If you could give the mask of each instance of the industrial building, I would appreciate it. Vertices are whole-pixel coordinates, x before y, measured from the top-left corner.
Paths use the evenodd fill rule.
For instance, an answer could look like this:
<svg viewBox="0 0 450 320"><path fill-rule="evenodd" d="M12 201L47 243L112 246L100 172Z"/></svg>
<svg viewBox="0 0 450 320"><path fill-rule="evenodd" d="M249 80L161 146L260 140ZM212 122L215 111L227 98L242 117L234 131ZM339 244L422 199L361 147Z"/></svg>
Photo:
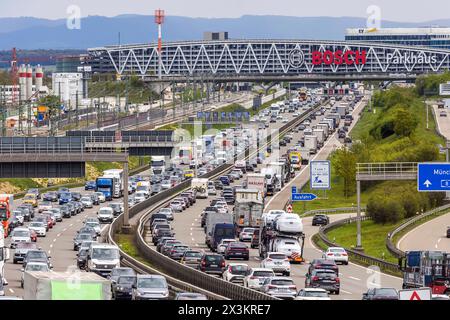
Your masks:
<svg viewBox="0 0 450 320"><path fill-rule="evenodd" d="M411 46L430 47L440 49L450 49L450 28L444 27L429 27L427 28L386 28L378 29L356 28L352 28L346 29L345 40L350 41L391 44Z"/></svg>
<svg viewBox="0 0 450 320"><path fill-rule="evenodd" d="M83 74L75 72L76 73L52 73L52 82L53 94L59 96L63 104L65 104L67 108L74 108L77 104L77 100L79 104L83 98L84 94L83 78Z"/></svg>

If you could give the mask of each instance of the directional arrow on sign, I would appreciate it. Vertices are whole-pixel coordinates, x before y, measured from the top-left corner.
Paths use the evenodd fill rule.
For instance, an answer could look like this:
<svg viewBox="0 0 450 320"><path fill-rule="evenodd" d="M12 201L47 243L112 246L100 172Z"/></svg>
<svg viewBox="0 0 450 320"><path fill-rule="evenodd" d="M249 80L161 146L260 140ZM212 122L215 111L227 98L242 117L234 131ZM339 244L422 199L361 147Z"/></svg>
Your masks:
<svg viewBox="0 0 450 320"><path fill-rule="evenodd" d="M301 193L297 194L292 194L292 201L312 201L316 199L318 197L315 194Z"/></svg>
<svg viewBox="0 0 450 320"><path fill-rule="evenodd" d="M430 186L431 185L433 184L428 180L427 179L424 183L424 184L428 189Z"/></svg>

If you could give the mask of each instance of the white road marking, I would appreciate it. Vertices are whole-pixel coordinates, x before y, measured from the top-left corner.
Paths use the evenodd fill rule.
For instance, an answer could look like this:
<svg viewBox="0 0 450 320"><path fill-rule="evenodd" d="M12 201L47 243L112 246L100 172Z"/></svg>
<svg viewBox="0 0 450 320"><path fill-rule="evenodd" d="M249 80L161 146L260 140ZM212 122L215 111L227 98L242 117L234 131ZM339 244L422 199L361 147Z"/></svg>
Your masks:
<svg viewBox="0 0 450 320"><path fill-rule="evenodd" d="M49 256L51 254L51 250L49 250L48 252Z"/></svg>
<svg viewBox="0 0 450 320"><path fill-rule="evenodd" d="M190 233L191 238L193 235L193 233ZM192 229L191 228L191 230L192 230Z"/></svg>
<svg viewBox="0 0 450 320"><path fill-rule="evenodd" d="M14 290L10 288L9 287L9 291L12 293L14 293Z"/></svg>
<svg viewBox="0 0 450 320"><path fill-rule="evenodd" d="M438 245L436 243L435 246L436 250L438 247Z"/></svg>
<svg viewBox="0 0 450 320"><path fill-rule="evenodd" d="M72 227L73 225L74 224L70 224L69 227Z"/></svg>
<svg viewBox="0 0 450 320"><path fill-rule="evenodd" d="M352 295L352 293L351 292L340 289L340 291L346 294Z"/></svg>
<svg viewBox="0 0 450 320"><path fill-rule="evenodd" d="M351 276L349 276L349 278L357 281L361 281L361 279Z"/></svg>
<svg viewBox="0 0 450 320"><path fill-rule="evenodd" d="M442 239L443 238L439 238L437 242L440 243Z"/></svg>
<svg viewBox="0 0 450 320"><path fill-rule="evenodd" d="M194 226L194 223L192 223L192 226Z"/></svg>
<svg viewBox="0 0 450 320"><path fill-rule="evenodd" d="M56 239L54 239L53 242L56 242Z"/></svg>
<svg viewBox="0 0 450 320"><path fill-rule="evenodd" d="M57 234L57 237L60 237L61 235L61 233Z"/></svg>
<svg viewBox="0 0 450 320"><path fill-rule="evenodd" d="M194 242L196 240L193 238L190 239Z"/></svg>
<svg viewBox="0 0 450 320"><path fill-rule="evenodd" d="M50 244L50 248L54 247L53 246L53 244Z"/></svg>
<svg viewBox="0 0 450 320"><path fill-rule="evenodd" d="M65 228L64 227L63 232L67 231L67 228Z"/></svg>

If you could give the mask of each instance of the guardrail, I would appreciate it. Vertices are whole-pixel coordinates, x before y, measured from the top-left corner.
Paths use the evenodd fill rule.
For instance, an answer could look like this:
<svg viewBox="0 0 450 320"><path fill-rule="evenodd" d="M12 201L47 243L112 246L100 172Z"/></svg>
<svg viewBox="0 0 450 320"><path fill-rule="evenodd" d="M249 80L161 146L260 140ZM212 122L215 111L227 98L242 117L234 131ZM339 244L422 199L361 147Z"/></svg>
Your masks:
<svg viewBox="0 0 450 320"><path fill-rule="evenodd" d="M353 257L368 265L375 265L383 269L391 271L393 273L397 273L399 270L397 264L391 263L384 260L367 255L357 250L349 248L345 248L350 257ZM329 246L333 247L342 245L333 242L326 237L326 232L330 231L343 225L356 222L358 220L357 216L352 218L344 219L329 224L320 228L318 234L321 240ZM360 221L370 220L370 217L363 216Z"/></svg>
<svg viewBox="0 0 450 320"><path fill-rule="evenodd" d="M429 211L409 219L405 222L399 226L387 235L386 240L386 246L390 253L398 258L406 256L402 250L398 249L396 245L392 241L394 236L406 228L410 226L415 224L420 221L427 218L427 217L441 213L444 211L450 211L450 204L448 204L443 206L435 208Z"/></svg>
<svg viewBox="0 0 450 320"><path fill-rule="evenodd" d="M301 217L305 217L314 215L319 214L328 214L347 213L353 213L357 212L357 207L343 207L341 208L321 209L307 211L301 215ZM361 212L365 212L366 208L362 206L361 211Z"/></svg>
<svg viewBox="0 0 450 320"><path fill-rule="evenodd" d="M277 300L277 299L257 291L240 286L206 274L197 270L187 267L157 252L146 243L144 237L145 224L154 210L165 205L173 198L183 191L190 187L190 179L169 190L164 191L131 208L129 213L131 218L142 212L139 222L137 231L135 234L137 247L141 255L152 263L165 276L169 278L175 278L183 282L186 282L209 292L235 300ZM320 106L320 104L314 108L305 112L299 117L286 124L279 129L280 133L291 129L306 118L309 114L316 111ZM215 177L224 173L233 167L233 163L227 163L215 169L202 177L209 178ZM113 236L121 227L123 223L123 214L113 222L114 227L110 229L108 242L115 243ZM121 254L129 264L138 266L126 253L121 250ZM245 158L250 157L250 151L248 147L241 155L246 155ZM271 142L272 136L270 134L265 145L260 147L260 149ZM239 157L235 155L235 160ZM252 154L256 153L254 150Z"/></svg>

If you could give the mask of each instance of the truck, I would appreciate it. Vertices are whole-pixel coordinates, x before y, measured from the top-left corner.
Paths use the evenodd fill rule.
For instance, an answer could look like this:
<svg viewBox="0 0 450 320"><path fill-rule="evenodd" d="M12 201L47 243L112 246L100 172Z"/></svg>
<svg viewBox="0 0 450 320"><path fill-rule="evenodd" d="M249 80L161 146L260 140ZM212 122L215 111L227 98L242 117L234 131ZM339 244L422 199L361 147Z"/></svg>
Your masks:
<svg viewBox="0 0 450 320"><path fill-rule="evenodd" d="M335 127L339 126L341 118L340 114L338 113L330 113L326 118L330 119L334 119L335 120L334 123Z"/></svg>
<svg viewBox="0 0 450 320"><path fill-rule="evenodd" d="M165 172L166 165L166 161L164 156L152 156L151 158L150 165L152 174L157 175L164 174Z"/></svg>
<svg viewBox="0 0 450 320"><path fill-rule="evenodd" d="M262 168L261 170L261 174L263 174L265 178L266 190L266 195L274 195L277 181L277 178L273 170L273 168Z"/></svg>
<svg viewBox="0 0 450 320"><path fill-rule="evenodd" d="M144 192L147 196L150 196L151 192L151 185L149 181L138 181L136 185L136 192L140 191Z"/></svg>
<svg viewBox="0 0 450 320"><path fill-rule="evenodd" d="M441 294L450 295L450 253L442 251L405 251L405 257L399 258L399 268L403 274L403 283L402 288L404 289L428 287L432 289L432 294Z"/></svg>
<svg viewBox="0 0 450 320"><path fill-rule="evenodd" d="M313 129L313 135L316 136L317 136L317 142L319 147L322 147L325 141L325 137L324 130L320 129Z"/></svg>
<svg viewBox="0 0 450 320"><path fill-rule="evenodd" d="M320 129L324 131L325 139L326 140L328 138L329 134L329 127L328 125L323 123L321 125L320 123L314 126L316 129Z"/></svg>
<svg viewBox="0 0 450 320"><path fill-rule="evenodd" d="M247 182L246 184L248 189L255 189L259 190L260 193L263 199L264 199L267 193L267 187L265 177L263 174L248 174L247 177Z"/></svg>
<svg viewBox="0 0 450 320"><path fill-rule="evenodd" d="M116 178L115 183L115 187L113 195L114 198L119 198L123 196L124 188L123 169L111 169L103 172L103 177L111 177Z"/></svg>
<svg viewBox="0 0 450 320"><path fill-rule="evenodd" d="M339 114L341 119L344 119L346 114L347 114L348 107L348 103L343 103L341 102L337 107L337 113Z"/></svg>
<svg viewBox="0 0 450 320"><path fill-rule="evenodd" d="M119 248L114 245L102 243L98 243L96 244L92 244L89 250L87 258L87 262L86 271L95 273L104 277L110 275L112 269L120 266L121 257Z"/></svg>
<svg viewBox="0 0 450 320"><path fill-rule="evenodd" d="M111 281L92 273L81 272L77 270L70 272L48 272L36 271L30 272L28 271L24 273L24 300L111 300L112 296L111 289Z"/></svg>
<svg viewBox="0 0 450 320"><path fill-rule="evenodd" d="M275 185L275 191L279 191L284 187L285 177L285 166L283 162L272 162L269 164L269 168L271 168L276 178Z"/></svg>
<svg viewBox="0 0 450 320"><path fill-rule="evenodd" d="M98 177L96 180L96 186L95 191L97 192L101 192L104 194L106 202L107 201L111 201L113 197L113 196L116 192L116 188L117 184L116 178L112 177Z"/></svg>
<svg viewBox="0 0 450 320"><path fill-rule="evenodd" d="M317 153L318 145L318 140L316 135L309 135L304 137L304 146L308 151L309 149L310 154L314 154Z"/></svg>
<svg viewBox="0 0 450 320"><path fill-rule="evenodd" d="M2 228L4 233L4 237L8 237L9 227L9 220L11 216L11 214L13 203L14 196L11 194L1 194L0 197L0 220L2 224Z"/></svg>
<svg viewBox="0 0 450 320"><path fill-rule="evenodd" d="M243 173L246 173L246 161L244 160L238 160L236 161L235 162L234 166L236 169L240 169Z"/></svg>
<svg viewBox="0 0 450 320"><path fill-rule="evenodd" d="M234 223L236 226L236 236L240 233L243 228L248 227L259 227L264 207L262 199L259 198L259 191L255 189L237 189L236 192L236 197L234 209L233 208Z"/></svg>
<svg viewBox="0 0 450 320"><path fill-rule="evenodd" d="M210 212L212 213L208 213L207 219L205 225L205 244L207 244L212 250L213 236L214 236L213 232L212 232L215 225L219 223L224 224L232 224L234 225L233 215L231 214L226 213ZM233 239L234 237L234 232L233 234Z"/></svg>
<svg viewBox="0 0 450 320"><path fill-rule="evenodd" d="M191 184L191 188L196 191L196 198L203 199L207 199L208 197L208 187L209 179L195 178L193 178Z"/></svg>
<svg viewBox="0 0 450 320"><path fill-rule="evenodd" d="M301 168L302 161L302 157L301 153L297 150L293 150L289 152L289 156L291 164L295 171L296 170L300 170Z"/></svg>
<svg viewBox="0 0 450 320"><path fill-rule="evenodd" d="M7 283L5 275L5 264L8 259L9 261L9 249L5 244L5 237L6 239L5 233L3 228L0 228L0 281L2 281L2 283L6 285Z"/></svg>
<svg viewBox="0 0 450 320"><path fill-rule="evenodd" d="M324 123L328 125L329 126L329 130L330 132L334 132L336 127L335 122L335 120L330 118L325 118L323 119L322 119L321 123Z"/></svg>

